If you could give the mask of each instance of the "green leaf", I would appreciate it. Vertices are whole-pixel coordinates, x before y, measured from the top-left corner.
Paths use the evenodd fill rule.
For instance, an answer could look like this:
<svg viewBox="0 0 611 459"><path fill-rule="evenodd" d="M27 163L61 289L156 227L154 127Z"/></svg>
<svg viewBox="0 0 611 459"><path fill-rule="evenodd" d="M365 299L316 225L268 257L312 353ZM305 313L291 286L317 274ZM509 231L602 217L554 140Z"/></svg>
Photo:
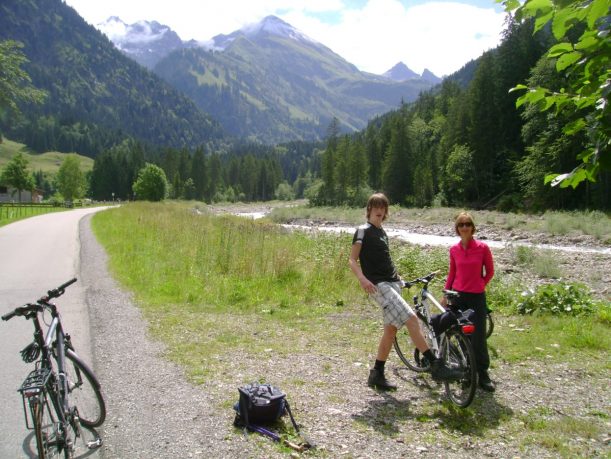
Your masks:
<svg viewBox="0 0 611 459"><path fill-rule="evenodd" d="M595 46L599 44L599 40L594 36L590 35L582 37L583 38L575 45L575 49L582 50Z"/></svg>
<svg viewBox="0 0 611 459"><path fill-rule="evenodd" d="M562 39L566 34L567 30L571 27L572 12L567 8L562 8L556 12L552 24L552 30L554 37L558 40Z"/></svg>
<svg viewBox="0 0 611 459"><path fill-rule="evenodd" d="M565 53L573 51L573 47L571 43L559 43L550 48L548 52L548 57L552 58L557 57Z"/></svg>
<svg viewBox="0 0 611 459"><path fill-rule="evenodd" d="M553 10L549 12L536 18L535 25L533 33L536 33L546 25L554 15L554 14Z"/></svg>
<svg viewBox="0 0 611 459"><path fill-rule="evenodd" d="M593 29L596 24L596 21L600 18L607 15L607 13L609 10L609 0L594 0L590 6L590 10L587 17L588 28Z"/></svg>
<svg viewBox="0 0 611 459"><path fill-rule="evenodd" d="M568 135L573 135L582 130L586 125L586 123L584 119L578 119L564 126L563 131L565 133Z"/></svg>
<svg viewBox="0 0 611 459"><path fill-rule="evenodd" d="M520 90L525 90L529 87L523 84L519 84L515 86L511 88L510 87L509 93Z"/></svg>
<svg viewBox="0 0 611 459"><path fill-rule="evenodd" d="M522 8L525 13L531 16L537 15L538 10L545 14L553 10L553 4L551 0L527 0L525 4L524 4Z"/></svg>
<svg viewBox="0 0 611 459"><path fill-rule="evenodd" d="M519 97L516 101L516 108L518 108L525 103L534 104L538 103L541 100L546 96L546 90L543 88L538 88L534 89L531 89L526 93Z"/></svg>
<svg viewBox="0 0 611 459"><path fill-rule="evenodd" d="M545 101L541 108L541 111L546 111L551 107L557 102L557 100L555 96L548 96L543 100Z"/></svg>
<svg viewBox="0 0 611 459"><path fill-rule="evenodd" d="M574 64L576 62L582 57L582 53L575 51L563 54L556 63L556 68L559 72Z"/></svg>
<svg viewBox="0 0 611 459"><path fill-rule="evenodd" d="M521 4L519 0L509 0L505 1L501 0L496 0L497 3L501 3L501 2L505 4L505 11L508 12L512 11L520 7Z"/></svg>
<svg viewBox="0 0 611 459"><path fill-rule="evenodd" d="M553 173L555 174L549 174L545 176L544 180L544 184L548 185L547 184L555 180L561 174L557 174ZM563 174L564 176L569 175L567 174Z"/></svg>

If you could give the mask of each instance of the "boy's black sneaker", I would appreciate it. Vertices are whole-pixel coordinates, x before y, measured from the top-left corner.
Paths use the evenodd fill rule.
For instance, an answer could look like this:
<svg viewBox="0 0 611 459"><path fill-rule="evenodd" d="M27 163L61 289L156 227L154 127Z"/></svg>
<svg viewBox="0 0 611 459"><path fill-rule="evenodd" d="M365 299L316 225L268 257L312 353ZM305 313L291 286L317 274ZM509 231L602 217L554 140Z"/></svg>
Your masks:
<svg viewBox="0 0 611 459"><path fill-rule="evenodd" d="M488 372L486 370L479 372L479 387L488 392L495 392L495 386L493 382L490 378Z"/></svg>
<svg viewBox="0 0 611 459"><path fill-rule="evenodd" d="M437 359L431 363L431 374L434 380L441 381L447 381L458 380L464 375L460 370L448 368L441 359Z"/></svg>
<svg viewBox="0 0 611 459"><path fill-rule="evenodd" d="M379 390L396 390L397 386L386 379L384 373L374 368L370 370L368 381L368 386L375 388Z"/></svg>

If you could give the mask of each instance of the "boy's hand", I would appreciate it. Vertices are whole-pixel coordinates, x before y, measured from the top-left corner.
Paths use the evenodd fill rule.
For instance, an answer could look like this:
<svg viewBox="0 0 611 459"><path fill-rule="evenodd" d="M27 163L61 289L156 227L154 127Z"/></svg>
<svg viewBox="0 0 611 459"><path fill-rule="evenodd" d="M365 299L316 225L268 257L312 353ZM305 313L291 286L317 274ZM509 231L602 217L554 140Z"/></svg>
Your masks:
<svg viewBox="0 0 611 459"><path fill-rule="evenodd" d="M445 295L440 299L440 303L446 310L448 309L448 305L446 296Z"/></svg>
<svg viewBox="0 0 611 459"><path fill-rule="evenodd" d="M359 279L361 286L367 293L372 294L370 293L375 293L377 290L376 286L366 278L364 277L360 279Z"/></svg>

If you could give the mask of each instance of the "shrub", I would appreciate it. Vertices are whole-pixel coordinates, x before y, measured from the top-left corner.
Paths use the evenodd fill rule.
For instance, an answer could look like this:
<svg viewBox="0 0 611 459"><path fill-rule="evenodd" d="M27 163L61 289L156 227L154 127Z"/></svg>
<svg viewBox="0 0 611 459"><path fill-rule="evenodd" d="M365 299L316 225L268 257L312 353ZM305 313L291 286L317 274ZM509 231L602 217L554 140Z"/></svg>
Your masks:
<svg viewBox="0 0 611 459"><path fill-rule="evenodd" d="M557 282L538 286L535 290L529 290L522 293L523 299L517 306L518 313L522 314L545 313L553 314L557 315L562 314L577 316L590 314L596 310L597 302L593 300L590 292L584 284L574 283Z"/></svg>

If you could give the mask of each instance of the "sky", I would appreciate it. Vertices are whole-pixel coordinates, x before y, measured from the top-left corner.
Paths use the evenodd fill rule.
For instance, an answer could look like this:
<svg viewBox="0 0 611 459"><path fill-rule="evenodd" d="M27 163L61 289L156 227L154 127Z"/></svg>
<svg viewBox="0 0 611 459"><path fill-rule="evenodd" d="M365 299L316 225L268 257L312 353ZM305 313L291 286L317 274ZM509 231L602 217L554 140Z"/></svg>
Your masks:
<svg viewBox="0 0 611 459"><path fill-rule="evenodd" d="M269 15L275 15L344 58L362 71L381 75L400 61L419 74L426 68L440 77L456 72L465 64L500 43L505 16L501 5L492 0L463 0L441 1L411 0L101 0L64 0L89 23L95 26L111 16L117 16L128 25L141 20L156 21L173 29L183 41L191 40L206 41L219 34L228 34L249 24L255 23Z"/></svg>

